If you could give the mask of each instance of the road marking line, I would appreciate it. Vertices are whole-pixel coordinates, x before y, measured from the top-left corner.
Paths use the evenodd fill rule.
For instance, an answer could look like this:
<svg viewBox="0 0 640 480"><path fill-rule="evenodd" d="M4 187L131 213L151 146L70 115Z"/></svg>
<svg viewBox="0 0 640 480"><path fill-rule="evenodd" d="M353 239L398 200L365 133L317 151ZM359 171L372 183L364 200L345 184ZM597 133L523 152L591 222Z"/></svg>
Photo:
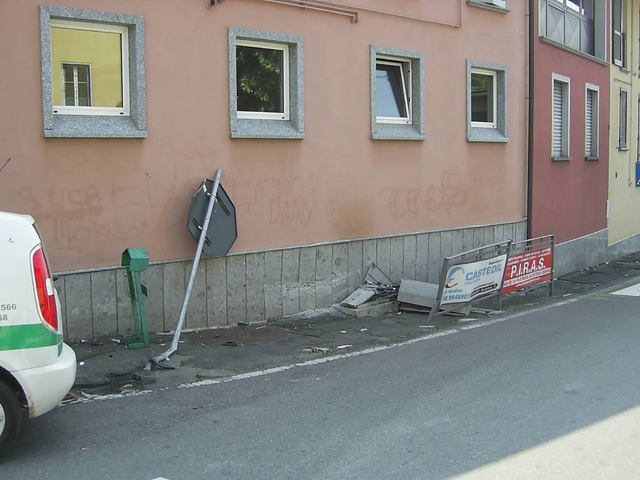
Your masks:
<svg viewBox="0 0 640 480"><path fill-rule="evenodd" d="M223 379L209 379L188 383L184 383L177 386L178 389L190 388L214 385L265 376L286 371L298 367L307 367L389 350L450 335L515 319L527 315L577 302L579 298L568 299L556 303L514 313L493 319L477 323L465 325L455 328L415 338L395 344L368 348L363 350L325 357L263 370L239 374ZM139 396L150 394L154 390L144 390L137 392L127 392L118 394L100 395L90 395L65 404L66 405Z"/></svg>
<svg viewBox="0 0 640 480"><path fill-rule="evenodd" d="M176 388L189 388L220 384L225 383L252 378L264 376L289 370L298 367L305 367L322 364L330 362L379 352L393 349L437 338L454 334L473 329L492 325L533 313L566 305L577 301L579 299L575 298L550 305L540 307L471 325L466 325L462 327L435 333L425 336L412 339L395 344L369 348L344 354L325 357L269 369L256 371L232 376L225 379L210 379L181 384Z"/></svg>
<svg viewBox="0 0 640 480"><path fill-rule="evenodd" d="M627 287L610 293L613 295L617 295L632 296L636 297L640 296L640 283L638 283L638 284Z"/></svg>

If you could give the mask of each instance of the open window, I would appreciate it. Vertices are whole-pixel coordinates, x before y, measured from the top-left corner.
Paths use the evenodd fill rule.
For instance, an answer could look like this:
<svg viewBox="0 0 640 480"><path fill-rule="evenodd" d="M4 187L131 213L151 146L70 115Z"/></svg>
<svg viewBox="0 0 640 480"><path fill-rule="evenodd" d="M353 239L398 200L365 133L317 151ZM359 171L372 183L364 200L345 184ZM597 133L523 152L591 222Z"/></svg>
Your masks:
<svg viewBox="0 0 640 480"><path fill-rule="evenodd" d="M425 139L424 130L424 59L422 53L372 46L371 51L371 138L379 140L421 140Z"/></svg>

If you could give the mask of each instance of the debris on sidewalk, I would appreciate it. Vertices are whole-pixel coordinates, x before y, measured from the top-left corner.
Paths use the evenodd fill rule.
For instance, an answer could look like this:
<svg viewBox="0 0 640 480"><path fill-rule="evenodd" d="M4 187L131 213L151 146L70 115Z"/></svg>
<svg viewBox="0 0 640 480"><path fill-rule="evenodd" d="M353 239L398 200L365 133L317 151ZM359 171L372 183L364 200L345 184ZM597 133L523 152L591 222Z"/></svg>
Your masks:
<svg viewBox="0 0 640 480"><path fill-rule="evenodd" d="M367 272L361 286L341 302L339 308L343 312L353 316L358 317L377 315L396 311L395 299L398 291L398 285L394 284L382 270L373 262Z"/></svg>
<svg viewBox="0 0 640 480"><path fill-rule="evenodd" d="M401 279L400 284L396 284L373 262L367 272L362 285L355 291L340 303L339 308L343 312L358 318L397 312L397 311L429 314L436 303L439 285L413 280ZM446 314L466 316L470 313L470 304L461 307Z"/></svg>
<svg viewBox="0 0 640 480"><path fill-rule="evenodd" d="M402 311L418 313L428 313L435 307L439 288L438 284L429 283L412 280L408 280L402 279L400 285L397 297L399 304L399 310ZM471 310L471 304L466 304L446 314L467 316Z"/></svg>
<svg viewBox="0 0 640 480"><path fill-rule="evenodd" d="M310 349L311 353L316 353L327 354L331 352L331 349L324 347L311 347Z"/></svg>

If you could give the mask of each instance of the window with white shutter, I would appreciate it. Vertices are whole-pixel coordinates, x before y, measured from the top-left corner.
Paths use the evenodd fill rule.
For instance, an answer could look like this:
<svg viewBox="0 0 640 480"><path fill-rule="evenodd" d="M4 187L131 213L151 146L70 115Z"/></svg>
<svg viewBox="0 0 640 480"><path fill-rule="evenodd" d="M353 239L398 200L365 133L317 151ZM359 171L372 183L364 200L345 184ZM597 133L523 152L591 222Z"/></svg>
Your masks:
<svg viewBox="0 0 640 480"><path fill-rule="evenodd" d="M619 120L619 149L627 149L628 147L627 123L628 99L628 93L626 89L622 88L620 89Z"/></svg>
<svg viewBox="0 0 640 480"><path fill-rule="evenodd" d="M569 160L569 140L568 136L569 130L569 78L554 74L553 77L552 102L552 158L555 160Z"/></svg>
<svg viewBox="0 0 640 480"><path fill-rule="evenodd" d="M585 109L585 158L588 160L594 160L598 159L599 146L598 142L599 128L599 87L594 85L587 84L586 88Z"/></svg>

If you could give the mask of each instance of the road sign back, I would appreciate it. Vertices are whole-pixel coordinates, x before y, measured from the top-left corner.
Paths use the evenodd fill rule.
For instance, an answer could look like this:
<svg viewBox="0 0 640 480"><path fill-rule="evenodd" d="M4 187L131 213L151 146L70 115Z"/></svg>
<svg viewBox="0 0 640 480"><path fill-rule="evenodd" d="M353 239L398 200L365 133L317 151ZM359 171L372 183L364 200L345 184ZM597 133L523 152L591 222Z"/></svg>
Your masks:
<svg viewBox="0 0 640 480"><path fill-rule="evenodd" d="M228 252L237 238L237 226L235 206L220 183L216 194L216 200L203 247L203 252L215 256L225 256ZM206 179L200 186L192 198L188 220L188 229L196 241L198 241L207 211L209 195L213 188L213 180Z"/></svg>

